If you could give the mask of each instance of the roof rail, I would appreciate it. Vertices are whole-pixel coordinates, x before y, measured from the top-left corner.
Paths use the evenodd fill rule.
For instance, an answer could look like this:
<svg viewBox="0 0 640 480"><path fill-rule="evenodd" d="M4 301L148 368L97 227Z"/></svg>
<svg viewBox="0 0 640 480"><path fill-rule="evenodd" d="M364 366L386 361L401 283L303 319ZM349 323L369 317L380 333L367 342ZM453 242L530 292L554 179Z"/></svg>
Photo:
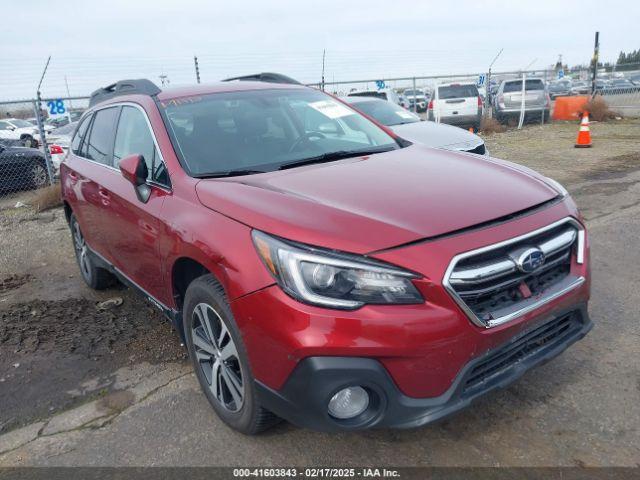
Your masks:
<svg viewBox="0 0 640 480"><path fill-rule="evenodd" d="M139 94L151 96L157 95L161 92L160 88L148 79L135 79L133 80L122 80L102 88L95 90L91 95L89 103L89 107L91 107L106 100L119 96L133 94Z"/></svg>
<svg viewBox="0 0 640 480"><path fill-rule="evenodd" d="M273 83L292 84L301 85L301 83L285 75L277 73L267 72L259 73L241 76L229 78L221 80L225 82L230 81L258 81L262 82Z"/></svg>

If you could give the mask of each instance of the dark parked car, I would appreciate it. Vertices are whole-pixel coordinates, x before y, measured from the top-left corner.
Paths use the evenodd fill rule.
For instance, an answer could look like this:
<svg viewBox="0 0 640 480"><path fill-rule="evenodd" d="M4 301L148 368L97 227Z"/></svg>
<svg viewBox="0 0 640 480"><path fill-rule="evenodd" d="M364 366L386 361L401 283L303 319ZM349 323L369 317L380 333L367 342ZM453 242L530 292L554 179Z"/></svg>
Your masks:
<svg viewBox="0 0 640 480"><path fill-rule="evenodd" d="M548 92L551 99L554 99L560 96L569 96L573 94L571 87L572 87L571 82L567 81L558 81L549 83L548 88Z"/></svg>
<svg viewBox="0 0 640 480"><path fill-rule="evenodd" d="M39 150L22 146L18 141L10 141L4 140L0 142L0 192L29 188L39 188L47 185L49 179L44 155Z"/></svg>

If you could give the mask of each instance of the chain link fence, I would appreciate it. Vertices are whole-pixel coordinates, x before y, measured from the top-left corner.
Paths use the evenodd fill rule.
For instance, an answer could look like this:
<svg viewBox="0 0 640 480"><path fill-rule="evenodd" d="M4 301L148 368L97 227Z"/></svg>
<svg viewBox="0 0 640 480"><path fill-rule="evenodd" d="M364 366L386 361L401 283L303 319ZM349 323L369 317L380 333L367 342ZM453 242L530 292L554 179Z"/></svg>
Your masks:
<svg viewBox="0 0 640 480"><path fill-rule="evenodd" d="M58 178L60 164L67 152L76 122L88 105L88 97L71 97L73 98L43 99L38 112L38 102L34 100L0 102L0 196L6 203L15 197L17 203L28 197L23 194L55 184Z"/></svg>
<svg viewBox="0 0 640 480"><path fill-rule="evenodd" d="M361 94L375 96L395 102L425 118L444 123L455 123L438 104L445 104L439 87L445 84L474 85L480 100L475 105L480 116L495 116L499 122L521 126L528 120L546 122L554 106L553 98L564 95L591 94L591 72L585 69L569 71L561 80L556 70L496 72L337 81L309 85L339 96ZM60 164L68 150L76 122L88 106L89 97L76 97L35 99L0 102L0 199L20 198L21 192L29 192L51 185L57 181ZM635 70L599 72L596 82L596 93L604 98L610 109L627 117L640 117L640 67ZM544 86L544 94L549 105L540 107L540 99L535 100L527 85L534 80ZM503 114L506 108L504 89L499 89L502 82L517 85L512 89L514 99L509 107L509 116Z"/></svg>
<svg viewBox="0 0 640 480"><path fill-rule="evenodd" d="M456 123L452 112L448 115L439 94L443 90L437 87L447 84L475 85L482 103L481 116L495 117L500 123L521 127L526 122L546 122L552 115L555 99L560 96L590 95L592 91L592 71L586 68L560 72L555 69L477 73L453 75L426 76L339 81L311 84L338 96L365 95L376 96L393 101L425 118L444 123ZM598 72L596 83L596 94L602 95L612 109L627 117L640 117L640 71ZM511 91L504 93L505 88L499 90L502 82L508 83Z"/></svg>

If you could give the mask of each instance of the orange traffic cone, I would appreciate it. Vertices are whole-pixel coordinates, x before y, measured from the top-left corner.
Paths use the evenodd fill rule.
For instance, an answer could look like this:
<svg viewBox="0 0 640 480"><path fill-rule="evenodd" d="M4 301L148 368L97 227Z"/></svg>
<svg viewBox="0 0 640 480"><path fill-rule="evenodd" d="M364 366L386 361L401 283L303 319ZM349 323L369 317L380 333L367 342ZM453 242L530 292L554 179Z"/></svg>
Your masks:
<svg viewBox="0 0 640 480"><path fill-rule="evenodd" d="M587 148L592 146L589 125L589 119L588 112L584 112L580 125L577 140L575 146L577 148Z"/></svg>

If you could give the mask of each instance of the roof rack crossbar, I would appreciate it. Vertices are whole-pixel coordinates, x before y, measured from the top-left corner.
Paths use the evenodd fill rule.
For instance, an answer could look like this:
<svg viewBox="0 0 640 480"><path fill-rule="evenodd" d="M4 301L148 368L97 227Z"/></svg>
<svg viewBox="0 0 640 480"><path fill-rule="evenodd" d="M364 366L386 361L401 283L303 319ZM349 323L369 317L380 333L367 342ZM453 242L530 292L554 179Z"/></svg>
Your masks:
<svg viewBox="0 0 640 480"><path fill-rule="evenodd" d="M301 85L301 83L294 79L285 75L277 73L269 72L263 72L259 73L234 77L233 77L222 80L223 82L234 81L255 81L271 83L294 84Z"/></svg>
<svg viewBox="0 0 640 480"><path fill-rule="evenodd" d="M161 92L160 88L148 79L134 79L130 80L122 80L102 88L95 90L91 95L89 106L90 107L107 100L119 96L133 94L139 94L151 96L155 96Z"/></svg>

